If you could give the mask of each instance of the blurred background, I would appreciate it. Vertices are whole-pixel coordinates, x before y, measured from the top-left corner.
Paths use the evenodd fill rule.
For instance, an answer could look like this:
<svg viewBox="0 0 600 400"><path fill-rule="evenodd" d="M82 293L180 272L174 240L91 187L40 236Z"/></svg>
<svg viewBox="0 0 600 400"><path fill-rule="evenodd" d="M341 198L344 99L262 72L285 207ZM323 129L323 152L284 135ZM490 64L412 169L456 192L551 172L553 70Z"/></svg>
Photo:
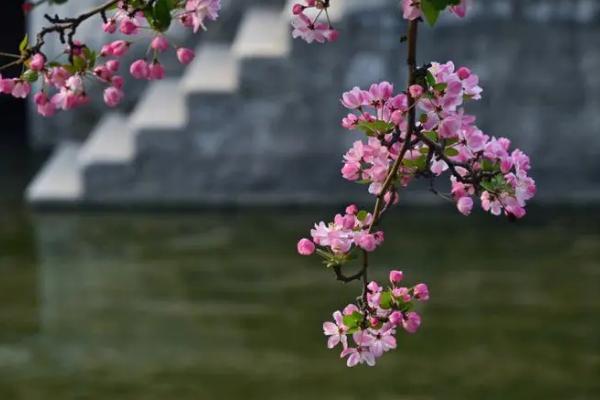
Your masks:
<svg viewBox="0 0 600 400"><path fill-rule="evenodd" d="M433 298L423 309L424 322L419 335L399 335L399 349L372 368L347 369L336 352L327 351L320 324L357 295L358 287L342 285L315 260L296 256L295 245L315 221L328 220L351 200L370 208L364 188L343 181L339 173L341 155L357 137L338 127L343 111L337 100L344 89L385 79L404 86L404 48L399 39L405 29L396 0L342 1L333 3L332 16L342 36L336 44L310 46L289 38L289 9L282 0L225 0L221 18L196 38L177 30L170 33L171 41L197 49L197 60L185 70L169 57L161 59L171 79L156 83L127 81L127 102L111 113L100 102L47 120L35 116L27 103L0 96L3 121L0 130L0 250L0 399L359 399L600 399L600 138L600 2L595 0L476 0L466 21L447 16L435 29L421 29L419 62L454 60L480 74L485 99L470 105L485 133L507 137L531 156L540 192L524 220L514 223L478 212L468 219L418 187L385 219L386 245L373 259L373 278L385 279L388 269L400 267L411 282L426 281ZM65 5L39 9L25 22L19 1L2 3L0 51L14 51L25 31L36 32L44 12L74 15L99 1L72 0ZM107 40L92 23L83 26L82 35L97 46ZM133 50L130 60L144 51Z"/></svg>

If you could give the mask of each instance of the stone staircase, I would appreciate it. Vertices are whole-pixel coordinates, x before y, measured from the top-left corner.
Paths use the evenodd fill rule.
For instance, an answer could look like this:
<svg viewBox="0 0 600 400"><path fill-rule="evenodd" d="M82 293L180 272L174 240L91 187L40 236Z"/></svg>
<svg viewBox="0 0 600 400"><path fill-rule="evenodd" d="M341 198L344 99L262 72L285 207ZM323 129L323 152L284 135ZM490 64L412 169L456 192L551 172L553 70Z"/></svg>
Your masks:
<svg viewBox="0 0 600 400"><path fill-rule="evenodd" d="M34 206L167 206L250 203L256 204L334 201L347 195L342 192L353 185L344 185L339 175L340 160L339 153L353 138L338 134L341 109L336 100L345 84L343 74L347 60L361 46L351 46L348 42L331 44L325 47L292 40L290 33L290 4L283 9L258 7L246 10L233 43L202 43L197 50L197 57L181 79L151 82L131 115L107 114L83 144L69 142L58 145L47 163L27 189L27 201ZM351 15L366 3L358 0L346 0L335 3L330 15L338 27L352 24ZM377 7L379 2L374 0L368 7ZM340 182L339 189L331 182Z"/></svg>

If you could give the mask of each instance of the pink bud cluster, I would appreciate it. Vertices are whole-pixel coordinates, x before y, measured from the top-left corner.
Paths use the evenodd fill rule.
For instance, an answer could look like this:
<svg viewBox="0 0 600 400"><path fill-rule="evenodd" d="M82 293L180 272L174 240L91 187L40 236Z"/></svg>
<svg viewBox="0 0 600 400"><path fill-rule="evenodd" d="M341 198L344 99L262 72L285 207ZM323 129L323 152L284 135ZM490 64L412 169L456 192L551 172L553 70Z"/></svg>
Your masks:
<svg viewBox="0 0 600 400"><path fill-rule="evenodd" d="M402 0L403 17L408 20L415 20L423 16L422 7L422 0ZM449 11L462 18L466 17L467 9L467 0L461 0L459 4L454 6L449 6Z"/></svg>
<svg viewBox="0 0 600 400"><path fill-rule="evenodd" d="M480 100L482 91L478 77L465 67L456 70L452 61L445 64L432 63L421 83L413 85L404 93L394 95L394 86L387 82L372 85L367 91L355 88L342 95L341 102L347 108L353 111L342 120L342 127L351 130L360 129L370 136L366 142L357 140L345 155L341 175L348 180L368 184L370 194L379 195L391 166L398 158L407 136L407 120L410 96L421 113L417 126L416 138L407 147L395 181L396 187L408 185L413 178L424 175L438 176L451 169L452 198L456 201L458 210L465 215L470 214L473 206L473 196L479 195L482 208L498 216L503 212L507 215L519 218L525 215L525 203L535 195L536 189L534 180L527 175L530 168L528 156L518 149L510 151L510 141L505 138L494 138L483 133L475 124L475 117L465 113L463 106L467 100ZM442 149L441 154L428 155L432 148Z"/></svg>
<svg viewBox="0 0 600 400"><path fill-rule="evenodd" d="M394 270L389 273L390 286L384 288L374 281L370 282L367 286L367 290L359 304L350 304L341 311L334 311L333 316L333 322L329 321L323 323L323 332L328 337L327 346L330 350L341 344L341 358L347 357L346 361L347 367L353 367L359 364L374 366L377 359L387 352L397 347L396 335L399 330L403 330L411 334L417 332L421 324L421 316L413 310L416 302L423 302L429 300L429 291L427 285L421 283L409 288L401 285L403 275L402 271ZM352 343L347 337L352 336Z"/></svg>
<svg viewBox="0 0 600 400"><path fill-rule="evenodd" d="M40 82L41 90L34 95L34 99L38 113L44 116L51 116L60 110L69 110L88 103L86 85L93 81L105 85L103 100L108 107L116 107L124 97L124 87L125 79L119 73L121 63L119 58L125 55L134 43L134 37L141 37L143 32L152 32L153 36L147 58L135 60L129 67L129 73L135 79L158 80L165 78L165 70L159 60L160 56L172 47L176 48L176 56L180 63L189 64L195 57L193 50L172 45L164 34L163 28L151 25L139 7L144 3L123 0L119 2L112 16L104 15L103 32L111 34L119 33L128 37L128 40L119 39L103 45L97 53L84 44L74 39L64 52L68 58L67 62L54 61L49 63L40 48L22 48L22 56L27 58L24 71L18 78L3 79L0 75L0 92L20 98L26 98L32 91L32 83ZM216 20L221 6L220 0L188 0L179 2L171 12L171 17L196 32L201 28L206 29L205 20Z"/></svg>
<svg viewBox="0 0 600 400"><path fill-rule="evenodd" d="M331 24L328 13L328 9L330 0L304 0L304 4L298 3L294 4L292 10L293 15L292 22L293 29L292 36L295 38L300 38L309 43L315 42L320 43L331 42L337 40L339 33ZM316 11L315 18L306 14L307 11ZM320 17L324 12L326 16L326 22L320 21Z"/></svg>
<svg viewBox="0 0 600 400"><path fill-rule="evenodd" d="M298 252L303 255L310 255L314 253L316 246L319 246L327 251L331 252L330 257L338 259L347 255L355 248L359 248L368 252L372 252L384 242L384 233L380 231L373 233L370 232L370 226L372 222L372 215L363 210L359 212L356 206L352 205L346 208L346 214L336 214L333 222L328 223L322 222L316 223L311 231L312 241L308 239L301 239L298 244Z"/></svg>

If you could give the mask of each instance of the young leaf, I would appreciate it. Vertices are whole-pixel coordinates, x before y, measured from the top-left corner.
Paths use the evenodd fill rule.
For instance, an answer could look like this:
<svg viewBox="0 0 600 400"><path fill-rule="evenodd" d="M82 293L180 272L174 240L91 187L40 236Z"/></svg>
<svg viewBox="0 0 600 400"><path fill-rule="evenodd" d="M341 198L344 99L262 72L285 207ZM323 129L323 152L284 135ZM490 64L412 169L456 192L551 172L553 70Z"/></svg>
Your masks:
<svg viewBox="0 0 600 400"><path fill-rule="evenodd" d="M444 154L449 157L454 157L458 155L459 155L459 151L452 147L449 147L445 149Z"/></svg>
<svg viewBox="0 0 600 400"><path fill-rule="evenodd" d="M364 121L357 124L358 129L359 129L365 133L369 136L375 136L378 134L386 134L392 131L394 127L394 125L388 122L380 120L369 122Z"/></svg>
<svg viewBox="0 0 600 400"><path fill-rule="evenodd" d="M440 9L434 4L433 0L422 0L421 5L422 11L426 19L430 26L434 26L438 19L440 13Z"/></svg>
<svg viewBox="0 0 600 400"><path fill-rule="evenodd" d="M159 0L155 3L153 11L154 23L154 27L162 32L166 31L169 27L171 23L171 0Z"/></svg>
<svg viewBox="0 0 600 400"><path fill-rule="evenodd" d="M22 40L19 45L19 50L22 54L27 48L29 43L29 39L27 33Z"/></svg>

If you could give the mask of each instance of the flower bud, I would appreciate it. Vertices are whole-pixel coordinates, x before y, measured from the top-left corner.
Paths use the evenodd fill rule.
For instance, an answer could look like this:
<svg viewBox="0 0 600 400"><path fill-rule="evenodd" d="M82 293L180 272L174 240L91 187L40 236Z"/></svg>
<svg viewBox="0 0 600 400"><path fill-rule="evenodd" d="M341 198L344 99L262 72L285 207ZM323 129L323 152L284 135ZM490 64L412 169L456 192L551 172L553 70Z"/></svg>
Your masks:
<svg viewBox="0 0 600 400"><path fill-rule="evenodd" d="M414 297L419 300L424 301L430 300L429 299L429 293L428 286L423 283L419 283L421 284L417 284L414 288Z"/></svg>
<svg viewBox="0 0 600 400"><path fill-rule="evenodd" d="M31 70L36 71L40 71L44 69L45 63L45 58L41 53L37 53L31 58L30 62L30 66Z"/></svg>
<svg viewBox="0 0 600 400"><path fill-rule="evenodd" d="M108 107L115 107L119 104L122 99L124 95L122 91L119 89L113 86L109 87L104 90L104 95L103 97L104 101Z"/></svg>
<svg viewBox="0 0 600 400"><path fill-rule="evenodd" d="M166 51L169 47L169 43L167 39L162 35L158 35L153 39L151 43L151 47L155 50L162 52Z"/></svg>
<svg viewBox="0 0 600 400"><path fill-rule="evenodd" d="M195 58L195 54L193 50L186 48L181 47L177 51L177 57L180 63L184 65L191 63L191 61Z"/></svg>
<svg viewBox="0 0 600 400"><path fill-rule="evenodd" d="M160 80L164 78L165 72L163 67L160 63L156 62L153 62L149 67L149 74L148 78L154 80Z"/></svg>
<svg viewBox="0 0 600 400"><path fill-rule="evenodd" d="M315 245L311 240L304 238L298 242L297 246L297 250L299 254L304 256L308 256L312 255L315 251Z"/></svg>
<svg viewBox="0 0 600 400"><path fill-rule="evenodd" d="M292 11L294 15L297 15L302 13L305 8L306 7L301 4L300 4L297 3L293 5Z"/></svg>
<svg viewBox="0 0 600 400"><path fill-rule="evenodd" d="M457 73L458 77L462 80L464 80L470 77L471 75L471 71L469 68L465 67L462 67L458 69Z"/></svg>
<svg viewBox="0 0 600 400"><path fill-rule="evenodd" d="M150 73L148 65L146 61L142 59L140 59L133 62L130 67L130 72L132 76L136 79L146 79L149 77L149 73Z"/></svg>
<svg viewBox="0 0 600 400"><path fill-rule="evenodd" d="M473 201L471 197L460 197L457 203L457 208L461 214L462 214L466 216L470 215L473 207Z"/></svg>
<svg viewBox="0 0 600 400"><path fill-rule="evenodd" d="M392 284L396 284L403 280L403 272L398 270L391 270L389 274L389 279Z"/></svg>

